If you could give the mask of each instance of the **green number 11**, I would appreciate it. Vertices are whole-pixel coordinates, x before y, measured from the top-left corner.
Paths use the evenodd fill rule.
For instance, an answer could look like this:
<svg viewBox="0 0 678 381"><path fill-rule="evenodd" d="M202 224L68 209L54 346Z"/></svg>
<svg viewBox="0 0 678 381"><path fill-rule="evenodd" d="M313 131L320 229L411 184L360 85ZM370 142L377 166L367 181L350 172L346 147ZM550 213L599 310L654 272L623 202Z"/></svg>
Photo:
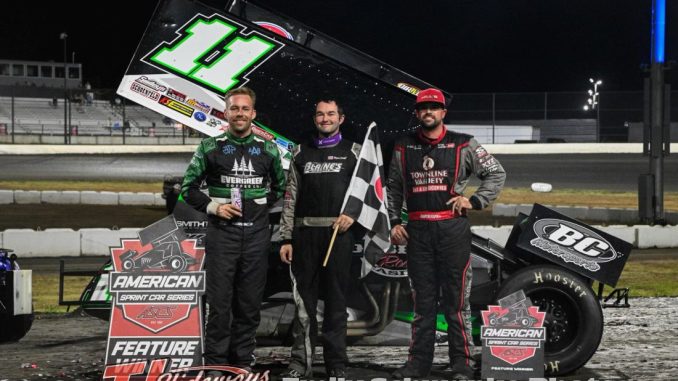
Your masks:
<svg viewBox="0 0 678 381"><path fill-rule="evenodd" d="M245 39L239 36L228 38L238 28L219 19L208 20L198 19L186 28L184 36L173 43L164 45L151 54L150 60L175 73L189 78L206 85L223 93L235 86L240 80L239 76L259 61L277 45L255 34Z"/></svg>

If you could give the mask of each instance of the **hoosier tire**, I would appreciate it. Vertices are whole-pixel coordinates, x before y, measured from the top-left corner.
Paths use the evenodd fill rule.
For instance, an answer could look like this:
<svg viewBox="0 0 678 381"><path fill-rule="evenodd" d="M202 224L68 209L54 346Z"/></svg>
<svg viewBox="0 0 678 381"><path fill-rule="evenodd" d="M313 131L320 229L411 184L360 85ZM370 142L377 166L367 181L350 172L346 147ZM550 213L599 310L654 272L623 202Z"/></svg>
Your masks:
<svg viewBox="0 0 678 381"><path fill-rule="evenodd" d="M561 267L553 265L538 265L525 268L515 273L505 281L497 295L497 300L521 289L539 310L546 313L544 325L547 331L544 358L546 375L562 375L575 371L584 365L595 353L601 341L603 329L603 316L601 307L593 291L583 278Z"/></svg>

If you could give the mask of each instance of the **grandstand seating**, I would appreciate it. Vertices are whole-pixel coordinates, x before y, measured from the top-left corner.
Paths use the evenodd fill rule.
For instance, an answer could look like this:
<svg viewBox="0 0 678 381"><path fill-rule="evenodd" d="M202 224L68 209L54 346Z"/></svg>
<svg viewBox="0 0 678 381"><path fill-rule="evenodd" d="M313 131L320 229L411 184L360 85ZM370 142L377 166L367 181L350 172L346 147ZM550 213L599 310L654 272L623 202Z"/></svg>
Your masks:
<svg viewBox="0 0 678 381"><path fill-rule="evenodd" d="M44 98L24 98L14 97L14 110L15 134L62 135L64 130L64 119L63 99L56 99L56 105L52 99ZM123 116L121 107L112 105L109 101L95 100L89 105L72 102L71 109L70 124L77 135L122 135ZM157 136L175 136L181 134L181 130L176 130L174 123L167 123L167 118L160 114L141 106L128 104L125 108L125 118L129 125L126 135L133 136L143 136L151 134ZM10 125L11 121L11 105L12 99L8 97L0 97L0 124Z"/></svg>

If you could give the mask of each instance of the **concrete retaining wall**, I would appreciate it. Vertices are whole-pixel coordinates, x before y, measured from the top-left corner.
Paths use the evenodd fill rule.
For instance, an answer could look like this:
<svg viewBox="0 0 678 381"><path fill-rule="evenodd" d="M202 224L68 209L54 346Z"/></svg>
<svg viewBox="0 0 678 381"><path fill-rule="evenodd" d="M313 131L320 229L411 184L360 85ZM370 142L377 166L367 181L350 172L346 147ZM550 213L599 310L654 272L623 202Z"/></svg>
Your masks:
<svg viewBox="0 0 678 381"><path fill-rule="evenodd" d="M644 249L651 248L678 248L678 226L674 225L660 226L637 225L631 226L621 225L603 226L593 225L594 228L598 229L630 243L636 248ZM513 226L502 226L498 227L484 226L476 226L471 228L473 232L484 237L489 238L504 246Z"/></svg>
<svg viewBox="0 0 678 381"><path fill-rule="evenodd" d="M4 231L3 238L3 244L5 248L13 249L16 254L25 257L49 257L72 256L80 256L80 232L69 229L47 229L43 231L37 231L30 229L9 229Z"/></svg>
<svg viewBox="0 0 678 381"><path fill-rule="evenodd" d="M120 239L138 239L138 233L141 228L126 228L118 230L102 229L80 229L80 255L85 256L110 255L110 250L108 249L112 246L120 246Z"/></svg>
<svg viewBox="0 0 678 381"><path fill-rule="evenodd" d="M103 205L130 205L165 206L165 201L162 197L162 193L138 192L140 193L128 192L119 192L71 191L39 191L31 190L27 191L23 190L0 190L0 204L38 204L42 203L47 204L80 204Z"/></svg>
<svg viewBox="0 0 678 381"><path fill-rule="evenodd" d="M614 221L615 223L630 224L635 224L640 222L637 209L627 208L607 208L576 206L563 206L558 205L549 207L562 214L566 215L571 218L582 220L606 222L607 221ZM529 215L533 206L532 204L500 204L493 204L492 212L493 216L513 217L521 213ZM672 212L666 212L665 217L666 221L671 224L678 224L678 213Z"/></svg>
<svg viewBox="0 0 678 381"><path fill-rule="evenodd" d="M37 231L29 229L10 229L0 232L0 247L12 249L21 257L89 256L98 255L109 255L109 246L119 246L121 239L137 239L140 228L128 228L117 230L105 229L83 229L76 231L69 229L47 229L43 231ZM593 226L631 243L637 248L678 248L678 226L620 226ZM505 245L511 230L513 226L474 226L471 230L479 235L493 240L501 245Z"/></svg>

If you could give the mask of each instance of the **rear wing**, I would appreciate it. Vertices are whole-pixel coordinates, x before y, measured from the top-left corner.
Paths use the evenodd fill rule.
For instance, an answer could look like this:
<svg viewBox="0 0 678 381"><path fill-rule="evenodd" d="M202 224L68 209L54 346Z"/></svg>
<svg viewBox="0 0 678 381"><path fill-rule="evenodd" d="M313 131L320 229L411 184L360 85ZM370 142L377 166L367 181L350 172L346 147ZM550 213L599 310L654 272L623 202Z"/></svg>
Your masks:
<svg viewBox="0 0 678 381"><path fill-rule="evenodd" d="M385 161L389 161L392 144L395 138L418 127L418 122L412 113L415 96L419 89L431 85L307 27L295 20L245 1L236 1L229 6L230 12L215 9L196 1L182 0L160 0L117 91L122 96L210 136L220 135L227 127L223 114L225 93L232 88L248 86L257 93L257 119L261 129L254 132L264 138L276 142L281 150L289 150L292 145L307 139L314 130L312 119L315 101L321 97L331 97L340 100L347 114L342 129L343 135L352 141L361 141L371 121L377 123Z"/></svg>
<svg viewBox="0 0 678 381"><path fill-rule="evenodd" d="M535 204L529 216L522 215L522 219L515 225L506 244L506 249L514 253L520 253L524 256L535 255L550 262L563 266L574 272L604 284L615 286L630 254L632 247L630 243L576 220L559 213L554 210L539 204Z"/></svg>

